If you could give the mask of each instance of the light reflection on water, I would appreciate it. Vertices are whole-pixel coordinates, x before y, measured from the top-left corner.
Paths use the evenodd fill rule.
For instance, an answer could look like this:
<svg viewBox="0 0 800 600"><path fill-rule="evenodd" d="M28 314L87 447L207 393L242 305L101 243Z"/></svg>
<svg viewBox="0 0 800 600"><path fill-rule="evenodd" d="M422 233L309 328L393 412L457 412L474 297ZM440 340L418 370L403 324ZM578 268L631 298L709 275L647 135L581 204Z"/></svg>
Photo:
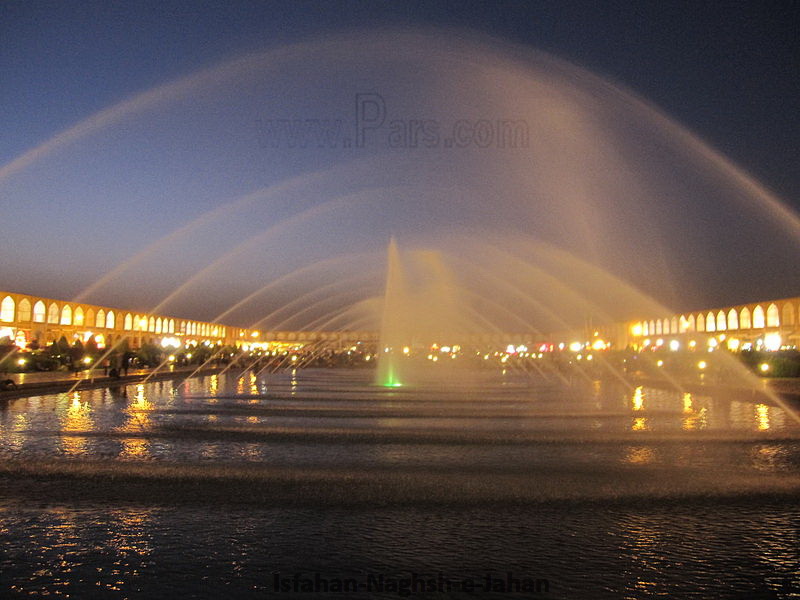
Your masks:
<svg viewBox="0 0 800 600"><path fill-rule="evenodd" d="M279 508L202 505L166 505L159 503L49 505L47 497L21 501L5 489L0 496L0 582L4 591L82 597L99 589L116 598L170 594L183 597L262 597L271 591L269 574L274 570L314 570L335 575L345 571L480 573L488 569L524 571L553 581L552 598L651 598L800 597L784 590L800 584L800 511L767 501L716 504L713 500L676 497L666 505L651 498L649 486L621 507L587 495L588 505L562 503L555 485L553 501L529 507L473 506L366 508ZM476 482L495 472L525 476L533 468L556 474L581 468L603 488L614 489L613 473L657 469L663 480L643 481L654 489L667 489L690 470L713 483L733 475L800 476L800 430L780 406L643 387L631 390L601 382L574 389L505 381L503 387L488 384L478 390L384 390L367 385L369 374L293 370L285 375L201 377L172 385L165 382L15 400L0 410L0 459L62 458L70 461L109 460L120 467L151 462L201 464L226 469L239 463L304 470L349 468L352 472L405 469L473 472ZM523 443L483 443L494 437L534 436ZM455 442L417 437L420 433L459 437ZM330 430L341 436L321 441L309 436ZM349 443L346 435L369 435L367 442ZM269 437L274 430L288 435L277 442ZM258 434L243 440L228 432Z"/></svg>

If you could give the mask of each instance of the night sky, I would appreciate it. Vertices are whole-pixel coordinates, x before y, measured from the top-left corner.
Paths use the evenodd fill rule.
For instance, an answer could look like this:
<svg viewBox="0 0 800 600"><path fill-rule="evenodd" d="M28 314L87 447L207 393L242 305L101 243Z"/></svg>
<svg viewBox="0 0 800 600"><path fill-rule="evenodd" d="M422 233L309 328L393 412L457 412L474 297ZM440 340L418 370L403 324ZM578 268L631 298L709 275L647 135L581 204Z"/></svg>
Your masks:
<svg viewBox="0 0 800 600"><path fill-rule="evenodd" d="M413 2L10 2L0 4L0 187L4 240L0 288L209 320L222 315L225 323L279 327L372 327L368 314L383 285L384 247L393 234L406 249L442 250L459 285L475 293L480 307L503 285L475 274L479 267L515 283L523 276L517 260L534 265L524 286L550 308L560 304L551 276L569 285L579 278L589 298L604 296L613 281L623 281L675 311L800 294L798 229L752 198L769 193L800 212L799 7L794 3ZM391 117L449 123L456 119L527 119L532 152L479 148L456 150L390 147L379 140L365 148L272 147L264 138L263 123L272 119L351 119L357 93L380 94ZM153 89L162 94L21 164L19 158L82 121ZM682 136L654 124L663 115L757 181L759 193L674 140ZM619 312L598 301L597 312L626 318L644 310L645 302L607 299ZM205 71L211 79L176 90L165 86ZM580 262L609 274L589 285ZM545 315L519 314L541 328L555 326ZM337 322L324 319L346 305L359 307ZM636 109L635 96L654 108L652 114ZM317 302L305 315L291 314ZM570 260L553 259L562 250Z"/></svg>

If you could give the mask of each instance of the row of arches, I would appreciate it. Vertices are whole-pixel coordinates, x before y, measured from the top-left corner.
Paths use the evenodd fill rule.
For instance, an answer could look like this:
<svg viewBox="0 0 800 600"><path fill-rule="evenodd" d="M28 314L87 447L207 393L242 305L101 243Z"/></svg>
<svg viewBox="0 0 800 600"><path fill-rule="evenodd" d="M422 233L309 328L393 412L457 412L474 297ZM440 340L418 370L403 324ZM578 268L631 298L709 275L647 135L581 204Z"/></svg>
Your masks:
<svg viewBox="0 0 800 600"><path fill-rule="evenodd" d="M773 328L784 326L794 326L796 322L795 306L790 302L786 302L781 311L775 303L770 303L765 310L761 304L755 306L752 310L746 306L740 309L732 308L728 310L711 311L694 314L675 316L669 318L646 321L641 324L642 335L665 335L692 332L721 332L735 330L741 330Z"/></svg>
<svg viewBox="0 0 800 600"><path fill-rule="evenodd" d="M116 325L116 316L114 312L101 309L97 311L91 308L85 310L80 306L73 308L70 304L63 305L60 309L57 303L53 302L48 306L41 300L37 301L32 305L29 299L25 298L21 299L18 305L11 296L6 296L0 303L0 322L24 322L43 323L61 325L90 326L88 327L113 329Z"/></svg>
<svg viewBox="0 0 800 600"><path fill-rule="evenodd" d="M216 337L225 337L227 333L226 327L209 323L179 320L172 318L151 316L126 313L123 318L121 311L116 313L112 310L88 308L66 304L59 307L58 303L50 302L48 306L43 300L38 300L33 303L27 298L21 298L18 303L11 295L6 295L0 302L0 322L13 323L37 323L67 326L89 327L99 329L113 329L121 327L124 331L137 331L161 334L177 334Z"/></svg>

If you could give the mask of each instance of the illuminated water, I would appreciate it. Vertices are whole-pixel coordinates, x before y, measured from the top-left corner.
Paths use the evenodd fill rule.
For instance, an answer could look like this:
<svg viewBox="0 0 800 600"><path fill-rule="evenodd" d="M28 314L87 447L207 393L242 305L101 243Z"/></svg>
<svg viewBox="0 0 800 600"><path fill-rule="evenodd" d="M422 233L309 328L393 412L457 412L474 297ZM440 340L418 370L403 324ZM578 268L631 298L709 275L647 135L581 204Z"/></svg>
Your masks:
<svg viewBox="0 0 800 600"><path fill-rule="evenodd" d="M524 596L550 598L800 598L800 429L778 406L598 382L567 388L507 376L488 376L464 389L452 384L438 389L384 388L370 385L371 372L308 370L261 379L234 376L197 378L172 391L170 382L16 400L0 411L0 597L23 596L137 598L295 597L297 593L275 594L273 572L289 577L298 572L367 582L369 574L402 580L412 574L484 583L485 576L548 579L550 591ZM400 598L399 593L362 590L356 597ZM465 591L452 591L439 597L470 597ZM511 597L506 593L484 594L478 589L476 597Z"/></svg>

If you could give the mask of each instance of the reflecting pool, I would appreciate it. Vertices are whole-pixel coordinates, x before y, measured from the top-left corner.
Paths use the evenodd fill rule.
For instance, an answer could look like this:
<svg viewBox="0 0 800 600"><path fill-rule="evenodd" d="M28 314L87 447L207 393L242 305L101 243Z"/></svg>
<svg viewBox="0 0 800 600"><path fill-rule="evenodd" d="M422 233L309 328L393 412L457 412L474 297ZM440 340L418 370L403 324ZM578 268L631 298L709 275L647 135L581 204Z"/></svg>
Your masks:
<svg viewBox="0 0 800 600"><path fill-rule="evenodd" d="M4 596L99 597L117 598L329 597L399 598L434 591L442 597L643 598L800 598L800 426L782 407L752 399L735 399L597 381L567 387L524 377L488 375L468 386L374 387L370 371L308 370L263 376L229 374L13 400L0 410L0 586Z"/></svg>

